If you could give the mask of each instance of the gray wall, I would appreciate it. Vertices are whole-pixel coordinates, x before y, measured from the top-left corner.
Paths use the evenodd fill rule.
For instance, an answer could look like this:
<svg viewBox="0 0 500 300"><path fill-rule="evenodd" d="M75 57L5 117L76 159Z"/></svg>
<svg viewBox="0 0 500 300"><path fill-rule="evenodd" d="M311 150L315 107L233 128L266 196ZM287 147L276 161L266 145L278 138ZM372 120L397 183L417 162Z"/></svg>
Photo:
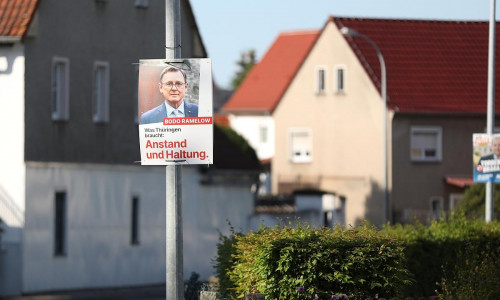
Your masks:
<svg viewBox="0 0 500 300"><path fill-rule="evenodd" d="M45 163L35 162L27 165L27 195L26 220L23 238L24 244L22 274L23 293L42 291L127 286L165 283L165 168L158 166L133 166L93 164ZM226 235L230 233L227 220L239 231L246 232L253 209L253 196L250 182L200 185L201 176L196 167L185 166L183 170L183 186L182 190L184 278L188 279L192 271L200 274L202 280L207 280L214 272L212 261L216 255L219 231ZM54 254L54 196L57 191L66 191L66 254L59 257ZM139 245L131 245L131 197L139 197Z"/></svg>
<svg viewBox="0 0 500 300"><path fill-rule="evenodd" d="M26 51L26 138L25 161L83 162L104 163L121 163L130 164L140 159L139 152L137 126L135 122L136 112L136 66L132 63L137 63L140 59L165 57L165 2L160 0L151 0L147 9L136 8L133 0L110 0L105 3L99 3L93 0L72 1L60 0L45 0L39 2L38 35L25 39ZM70 121L54 122L51 118L51 65L53 56L70 58ZM102 124L92 122L92 93L93 65L96 60L110 62L110 122ZM187 9L189 5L182 0L183 15L182 22L183 57L201 56L203 49L194 50L194 20Z"/></svg>
<svg viewBox="0 0 500 300"><path fill-rule="evenodd" d="M392 147L393 159L392 164L393 178L392 196L393 212L398 214L403 208L422 209L430 209L430 197L435 196L441 196L444 200L444 210L448 209L449 193L462 193L463 189L445 184L445 177L462 175L472 177L472 134L484 132L486 127L486 117L477 115L414 115L396 114L393 122L392 137ZM442 160L438 162L412 162L410 158L410 126L440 126L442 130Z"/></svg>
<svg viewBox="0 0 500 300"><path fill-rule="evenodd" d="M4 232L0 234L0 297L5 296L9 296L20 295L22 288L21 280L22 276L22 245L21 241L22 237L22 228L16 227L9 227L4 224L1 224Z"/></svg>

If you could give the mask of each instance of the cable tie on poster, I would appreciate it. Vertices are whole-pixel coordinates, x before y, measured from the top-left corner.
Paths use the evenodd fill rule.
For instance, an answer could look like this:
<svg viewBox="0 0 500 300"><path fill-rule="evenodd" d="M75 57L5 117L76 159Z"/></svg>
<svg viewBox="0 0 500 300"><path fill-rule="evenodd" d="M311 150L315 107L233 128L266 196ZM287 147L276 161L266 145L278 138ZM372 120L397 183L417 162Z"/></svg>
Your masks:
<svg viewBox="0 0 500 300"><path fill-rule="evenodd" d="M165 160L166 162L170 162L179 163L186 162L186 160Z"/></svg>
<svg viewBox="0 0 500 300"><path fill-rule="evenodd" d="M165 60L164 63L175 68L184 70L185 71L191 71L191 63L188 61L190 60L181 60L183 61L175 60Z"/></svg>
<svg viewBox="0 0 500 300"><path fill-rule="evenodd" d="M177 48L182 48L182 47L179 43L179 45L172 47L165 46L165 48L171 50L175 50Z"/></svg>

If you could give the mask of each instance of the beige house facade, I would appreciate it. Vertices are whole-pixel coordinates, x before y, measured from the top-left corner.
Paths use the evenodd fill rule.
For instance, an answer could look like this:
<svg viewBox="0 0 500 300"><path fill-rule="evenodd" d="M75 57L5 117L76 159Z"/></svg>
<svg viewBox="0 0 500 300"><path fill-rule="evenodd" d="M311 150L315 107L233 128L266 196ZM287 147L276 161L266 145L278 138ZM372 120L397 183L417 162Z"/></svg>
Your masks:
<svg viewBox="0 0 500 300"><path fill-rule="evenodd" d="M292 81L273 114L276 134L275 139L276 154L272 160L272 192L277 193L289 192L298 188L311 188L334 192L346 198L346 223L354 225L367 218L376 223L382 223L382 194L380 189L382 178L382 103L380 95L342 35L332 22L328 22L318 38L315 45ZM337 84L340 71L344 74L343 88L339 89ZM324 83L320 82L319 76L324 76Z"/></svg>

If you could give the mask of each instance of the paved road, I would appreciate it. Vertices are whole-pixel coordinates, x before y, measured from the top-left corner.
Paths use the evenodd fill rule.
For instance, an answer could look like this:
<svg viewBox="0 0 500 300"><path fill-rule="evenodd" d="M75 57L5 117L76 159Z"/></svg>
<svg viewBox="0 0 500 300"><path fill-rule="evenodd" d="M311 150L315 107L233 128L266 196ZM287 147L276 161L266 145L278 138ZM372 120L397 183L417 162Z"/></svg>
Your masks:
<svg viewBox="0 0 500 300"><path fill-rule="evenodd" d="M91 290L64 292L51 293L32 295L28 295L17 297L0 298L3 300L165 300L165 285L156 285L153 286L129 288L111 289Z"/></svg>

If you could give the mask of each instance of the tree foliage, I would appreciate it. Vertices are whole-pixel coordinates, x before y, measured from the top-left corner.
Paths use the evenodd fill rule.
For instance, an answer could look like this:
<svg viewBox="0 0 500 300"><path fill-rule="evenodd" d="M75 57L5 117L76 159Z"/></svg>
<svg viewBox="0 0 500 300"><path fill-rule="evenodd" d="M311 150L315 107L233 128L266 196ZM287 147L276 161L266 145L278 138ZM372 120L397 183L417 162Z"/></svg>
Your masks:
<svg viewBox="0 0 500 300"><path fill-rule="evenodd" d="M247 75L256 63L256 55L255 50L251 49L246 52L243 52L241 55L240 60L236 62L236 63L239 67L238 71L237 71L232 80L232 88L237 89Z"/></svg>
<svg viewBox="0 0 500 300"><path fill-rule="evenodd" d="M457 211L463 213L468 217L477 218L484 218L485 210L485 184L474 184L467 188L464 193L456 208ZM500 184L494 184L494 212L497 217L500 213Z"/></svg>

